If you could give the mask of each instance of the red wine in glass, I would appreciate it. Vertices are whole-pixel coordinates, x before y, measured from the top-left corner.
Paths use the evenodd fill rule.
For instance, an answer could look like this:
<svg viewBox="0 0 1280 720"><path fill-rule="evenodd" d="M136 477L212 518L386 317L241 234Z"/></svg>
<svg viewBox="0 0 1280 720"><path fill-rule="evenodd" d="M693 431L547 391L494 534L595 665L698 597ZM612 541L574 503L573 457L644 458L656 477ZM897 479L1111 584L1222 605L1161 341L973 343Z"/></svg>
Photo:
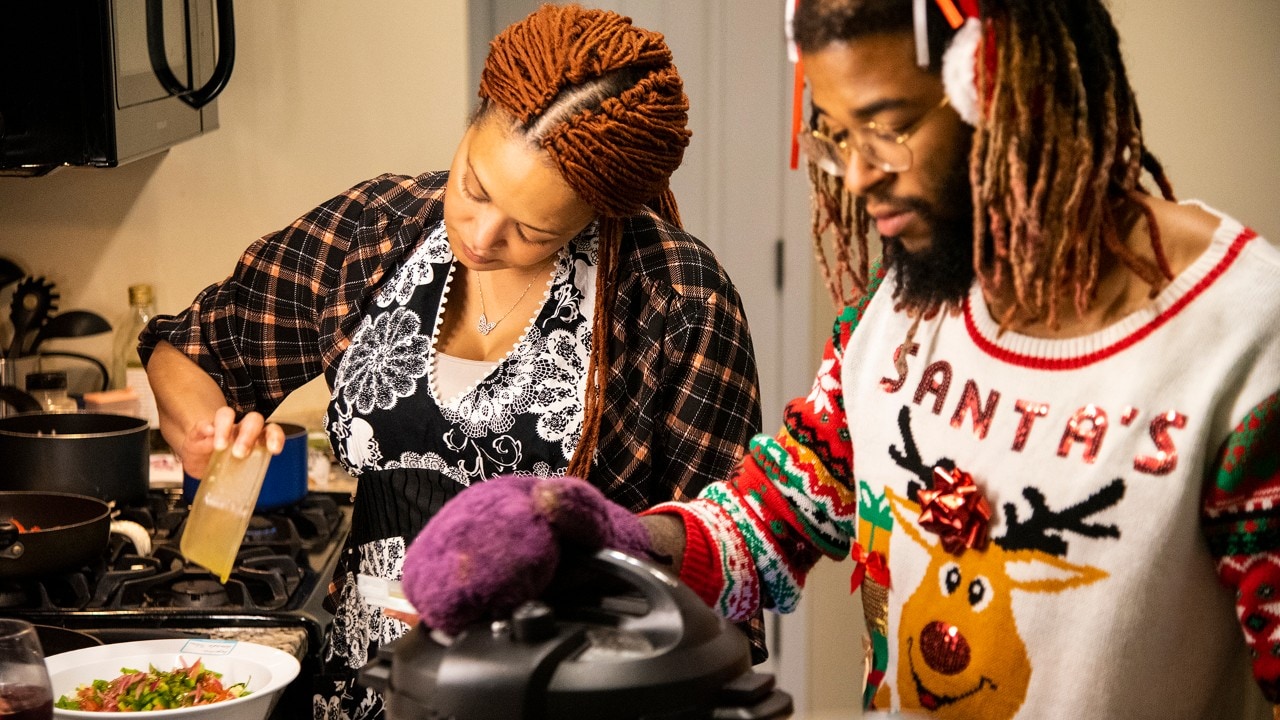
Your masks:
<svg viewBox="0 0 1280 720"><path fill-rule="evenodd" d="M0 618L0 720L51 720L53 714L51 685L40 644L34 627L28 622L10 618Z"/></svg>
<svg viewBox="0 0 1280 720"><path fill-rule="evenodd" d="M33 685L17 684L2 684L0 688L0 720L50 720L53 716L53 700L48 688Z"/></svg>

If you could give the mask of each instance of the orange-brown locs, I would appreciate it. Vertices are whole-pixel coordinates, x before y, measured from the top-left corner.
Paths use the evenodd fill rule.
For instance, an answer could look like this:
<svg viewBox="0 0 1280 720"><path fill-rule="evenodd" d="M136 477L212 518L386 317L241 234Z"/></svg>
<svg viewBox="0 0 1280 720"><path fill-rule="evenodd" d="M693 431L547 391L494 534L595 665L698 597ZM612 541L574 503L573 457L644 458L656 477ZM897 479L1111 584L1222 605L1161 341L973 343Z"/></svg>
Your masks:
<svg viewBox="0 0 1280 720"><path fill-rule="evenodd" d="M547 151L572 189L604 216L629 216L667 193L670 174L679 167L690 136L687 124L688 101L662 34L633 26L630 19L615 13L573 6L547 6L508 28L493 41L480 83L480 96L507 111L527 134Z"/></svg>
<svg viewBox="0 0 1280 720"><path fill-rule="evenodd" d="M507 28L493 40L481 77L478 122L500 112L512 122L511 135L545 151L571 189L599 215L599 262L582 436L567 471L571 476L587 477L596 448L609 365L607 349L612 332L612 309L623 218L650 208L665 220L680 225L677 205L669 189L670 175L679 167L691 134L687 127L688 100L663 35L633 26L629 17L574 5L545 5L525 19Z"/></svg>

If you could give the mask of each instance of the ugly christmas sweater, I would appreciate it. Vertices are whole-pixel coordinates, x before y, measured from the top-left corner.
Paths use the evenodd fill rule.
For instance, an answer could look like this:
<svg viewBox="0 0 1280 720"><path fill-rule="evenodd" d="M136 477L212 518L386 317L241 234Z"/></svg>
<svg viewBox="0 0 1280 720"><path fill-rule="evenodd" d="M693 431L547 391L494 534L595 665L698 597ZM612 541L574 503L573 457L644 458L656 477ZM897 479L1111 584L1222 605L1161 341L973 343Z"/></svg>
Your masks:
<svg viewBox="0 0 1280 720"><path fill-rule="evenodd" d="M1093 335L1053 341L999 331L975 285L960 313L924 320L904 348L912 318L894 310L891 274L879 273L880 289L840 316L810 395L790 402L777 437L757 436L732 479L706 487L696 503L653 508L683 515L688 542L681 578L729 618L745 618L761 601L784 613L794 608L807 571L820 556L854 556L874 656L863 703L874 708L920 709L951 718L1251 718L1280 688L1280 545L1280 399L1280 250L1224 216L1209 249L1142 310Z"/></svg>

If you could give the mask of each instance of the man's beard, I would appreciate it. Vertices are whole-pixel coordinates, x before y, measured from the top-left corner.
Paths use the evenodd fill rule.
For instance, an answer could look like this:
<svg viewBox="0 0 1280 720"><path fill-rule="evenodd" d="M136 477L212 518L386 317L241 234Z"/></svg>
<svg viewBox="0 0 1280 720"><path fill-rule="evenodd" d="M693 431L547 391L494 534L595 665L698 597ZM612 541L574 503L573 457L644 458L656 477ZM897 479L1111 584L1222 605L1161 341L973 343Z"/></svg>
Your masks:
<svg viewBox="0 0 1280 720"><path fill-rule="evenodd" d="M884 266L897 271L897 284L893 297L909 310L932 311L949 304L957 307L967 294L975 277L973 243L973 208L967 168L967 152L960 152L942 183L937 201L929 202L916 198L893 198L889 201L895 206L913 211L928 224L933 234L927 247L914 253L908 251L897 237L882 237Z"/></svg>

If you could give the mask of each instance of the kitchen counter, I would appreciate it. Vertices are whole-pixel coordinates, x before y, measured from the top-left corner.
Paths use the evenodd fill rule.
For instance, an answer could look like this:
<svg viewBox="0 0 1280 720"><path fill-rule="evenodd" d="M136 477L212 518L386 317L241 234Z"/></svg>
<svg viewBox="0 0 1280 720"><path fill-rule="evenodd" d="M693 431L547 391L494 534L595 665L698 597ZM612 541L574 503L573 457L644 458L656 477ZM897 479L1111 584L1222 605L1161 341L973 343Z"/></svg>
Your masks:
<svg viewBox="0 0 1280 720"><path fill-rule="evenodd" d="M310 716L312 684L309 676L319 670L306 657L308 650L307 631L302 628L280 627L228 627L224 628L201 629L195 632L213 638L257 643L289 652L302 663L302 672L287 688L270 715L268 720L296 720Z"/></svg>
<svg viewBox="0 0 1280 720"><path fill-rule="evenodd" d="M289 653L301 661L305 657L308 650L307 632L304 628L288 627L231 627L225 628L200 629L194 632L216 639L232 640L255 643L279 649Z"/></svg>
<svg viewBox="0 0 1280 720"><path fill-rule="evenodd" d="M320 478L313 472L308 475L308 490L318 492L349 495L353 500L356 492L357 480L345 472L338 463L334 462L329 466L327 477Z"/></svg>

